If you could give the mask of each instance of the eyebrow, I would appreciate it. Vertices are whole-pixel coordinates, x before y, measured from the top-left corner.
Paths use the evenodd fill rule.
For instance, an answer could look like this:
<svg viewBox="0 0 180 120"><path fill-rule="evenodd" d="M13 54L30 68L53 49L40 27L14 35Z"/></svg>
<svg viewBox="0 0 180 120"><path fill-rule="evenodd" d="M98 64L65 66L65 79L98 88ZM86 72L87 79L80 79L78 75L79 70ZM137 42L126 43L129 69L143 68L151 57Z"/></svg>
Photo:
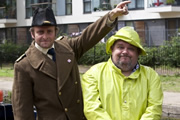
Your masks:
<svg viewBox="0 0 180 120"><path fill-rule="evenodd" d="M137 48L139 48L135 46L128 43L129 45L129 47ZM116 45L120 45L119 46L121 45L124 46L124 44L122 43L116 43Z"/></svg>

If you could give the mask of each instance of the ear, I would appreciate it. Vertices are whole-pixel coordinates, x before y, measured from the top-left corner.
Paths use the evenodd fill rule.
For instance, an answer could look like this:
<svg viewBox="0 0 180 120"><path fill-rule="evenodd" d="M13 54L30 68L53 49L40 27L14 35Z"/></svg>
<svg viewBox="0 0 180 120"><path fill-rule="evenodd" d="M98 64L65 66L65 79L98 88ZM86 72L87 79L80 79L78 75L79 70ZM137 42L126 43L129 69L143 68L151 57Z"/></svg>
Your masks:
<svg viewBox="0 0 180 120"><path fill-rule="evenodd" d="M111 51L112 52L114 48L114 45L113 45L110 47Z"/></svg>
<svg viewBox="0 0 180 120"><path fill-rule="evenodd" d="M33 32L31 32L31 36L33 40L35 37Z"/></svg>

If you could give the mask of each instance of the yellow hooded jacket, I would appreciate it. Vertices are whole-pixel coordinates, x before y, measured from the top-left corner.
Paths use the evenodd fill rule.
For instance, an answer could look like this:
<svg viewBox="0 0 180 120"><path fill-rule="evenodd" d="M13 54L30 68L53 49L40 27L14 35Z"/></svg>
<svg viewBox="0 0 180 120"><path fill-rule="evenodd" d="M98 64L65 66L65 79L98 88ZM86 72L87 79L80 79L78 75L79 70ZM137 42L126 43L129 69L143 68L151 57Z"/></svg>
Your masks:
<svg viewBox="0 0 180 120"><path fill-rule="evenodd" d="M151 68L146 66L140 65L139 69L138 69L129 76L127 77L122 74L120 69L115 66L110 58L107 62L100 63L92 67L83 75L82 82L83 93L84 103L84 109L85 115L88 120L160 120L162 112L162 108L163 94L161 86L161 82L159 77L157 73Z"/></svg>

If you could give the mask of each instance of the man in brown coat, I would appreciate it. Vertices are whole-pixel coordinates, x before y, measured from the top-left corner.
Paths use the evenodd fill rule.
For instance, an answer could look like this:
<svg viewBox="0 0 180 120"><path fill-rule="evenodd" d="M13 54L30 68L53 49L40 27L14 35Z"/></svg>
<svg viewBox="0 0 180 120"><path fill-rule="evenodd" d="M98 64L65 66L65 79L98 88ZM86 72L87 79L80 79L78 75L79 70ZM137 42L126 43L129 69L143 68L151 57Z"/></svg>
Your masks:
<svg viewBox="0 0 180 120"><path fill-rule="evenodd" d="M13 87L12 101L14 117L15 120L31 120L35 119L33 105L37 111L37 116L38 120L80 120L85 119L83 112L83 106L81 86L79 73L77 63L78 59L88 50L92 47L106 35L115 25L118 16L128 14L126 4L131 3L128 1L121 3L114 9L94 23L88 26L79 37L74 38L62 37L58 40L55 40L57 30L56 27L57 26L55 18L52 9L48 8L44 9L38 8L34 13L31 30L31 35L34 40L24 55L19 58L15 63L15 73Z"/></svg>

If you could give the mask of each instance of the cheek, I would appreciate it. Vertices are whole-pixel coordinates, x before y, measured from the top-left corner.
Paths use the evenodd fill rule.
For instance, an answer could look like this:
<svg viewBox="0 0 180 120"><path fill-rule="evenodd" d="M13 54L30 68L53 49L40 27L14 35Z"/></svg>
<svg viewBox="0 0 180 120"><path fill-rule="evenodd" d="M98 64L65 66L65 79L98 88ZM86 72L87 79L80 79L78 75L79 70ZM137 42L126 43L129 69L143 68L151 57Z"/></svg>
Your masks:
<svg viewBox="0 0 180 120"><path fill-rule="evenodd" d="M132 58L134 61L138 61L138 56L140 56L136 53L132 54L131 53Z"/></svg>
<svg viewBox="0 0 180 120"><path fill-rule="evenodd" d="M41 41L41 37L39 36L35 36L34 40L35 40L36 43L40 43Z"/></svg>
<svg viewBox="0 0 180 120"><path fill-rule="evenodd" d="M134 57L135 61L138 61L138 55Z"/></svg>
<svg viewBox="0 0 180 120"><path fill-rule="evenodd" d="M49 34L49 38L54 40L56 38L55 34Z"/></svg>
<svg viewBox="0 0 180 120"><path fill-rule="evenodd" d="M35 34L34 39L38 41L39 41L41 37L40 36L36 36Z"/></svg>
<svg viewBox="0 0 180 120"><path fill-rule="evenodd" d="M120 57L121 52L117 50L116 50L112 52L112 57L114 60L118 60Z"/></svg>
<svg viewBox="0 0 180 120"><path fill-rule="evenodd" d="M56 36L54 35L53 34L51 38L54 40L55 40Z"/></svg>
<svg viewBox="0 0 180 120"><path fill-rule="evenodd" d="M34 38L38 38L37 39L41 36L37 34L35 33L34 33Z"/></svg>
<svg viewBox="0 0 180 120"><path fill-rule="evenodd" d="M121 53L121 51L117 49L112 52L114 55L120 55Z"/></svg>

